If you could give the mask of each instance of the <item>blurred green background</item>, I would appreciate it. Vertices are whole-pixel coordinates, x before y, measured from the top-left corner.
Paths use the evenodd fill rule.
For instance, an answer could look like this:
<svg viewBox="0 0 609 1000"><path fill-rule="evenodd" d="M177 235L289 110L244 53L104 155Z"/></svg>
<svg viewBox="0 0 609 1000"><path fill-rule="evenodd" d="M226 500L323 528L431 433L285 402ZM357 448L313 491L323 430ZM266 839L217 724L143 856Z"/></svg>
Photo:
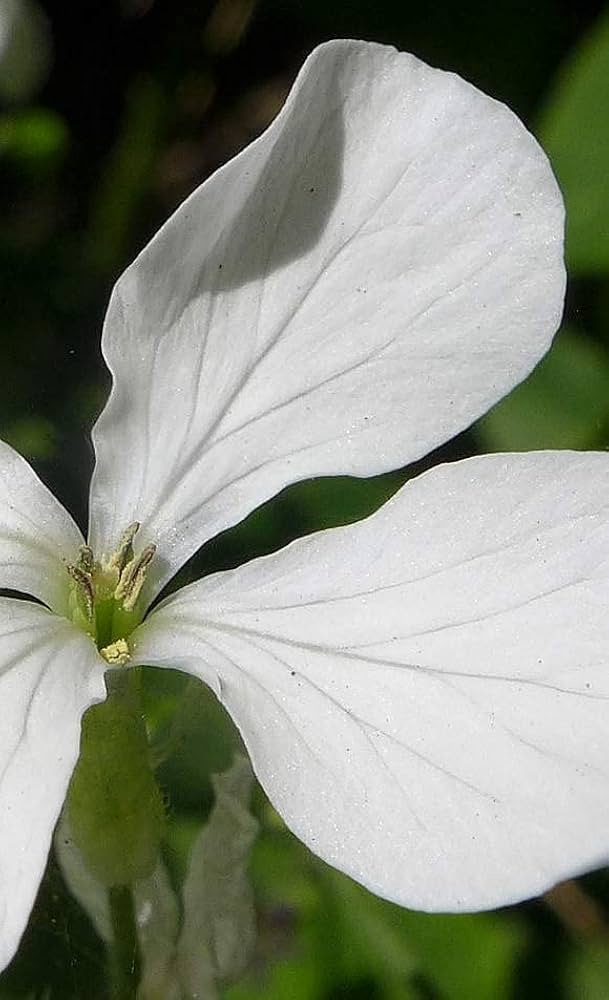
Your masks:
<svg viewBox="0 0 609 1000"><path fill-rule="evenodd" d="M97 0L0 1L0 284L2 298L0 436L22 451L83 526L92 454L88 433L107 393L108 381L99 352L99 335L109 289L124 267L175 206L206 176L261 131L275 115L304 56L321 40L343 35L390 42L435 64L458 72L520 113L548 150L564 190L569 214L567 251L570 279L565 324L550 355L529 380L474 427L427 460L425 465L482 451L556 447L605 449L609 443L609 11L593 1L577 5L564 0L438 0L432 5L392 0ZM251 865L259 922L259 942L247 976L226 992L230 1000L521 1000L607 1000L609 996L609 877L599 872L532 902L491 914L453 917L418 915L384 903L316 860L288 834L259 791L253 804L262 827ZM176 882L183 874L189 844L213 802L210 773L227 768L238 738L209 694L179 675L150 671L146 683L149 724L168 812L166 859ZM103 998L104 955L92 925L67 892L52 858L20 952L0 981L0 998ZM185 571L185 577L236 564L308 531L358 518L376 508L414 469L366 481L326 480L295 486L199 553Z"/></svg>

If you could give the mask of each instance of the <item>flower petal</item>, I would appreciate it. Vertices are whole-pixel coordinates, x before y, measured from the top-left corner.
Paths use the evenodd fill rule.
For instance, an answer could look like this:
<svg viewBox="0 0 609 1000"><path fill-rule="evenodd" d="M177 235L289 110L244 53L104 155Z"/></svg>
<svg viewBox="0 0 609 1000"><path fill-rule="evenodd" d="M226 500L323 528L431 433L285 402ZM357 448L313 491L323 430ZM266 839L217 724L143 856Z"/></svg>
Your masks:
<svg viewBox="0 0 609 1000"><path fill-rule="evenodd" d="M58 613L66 614L69 578L66 569L66 561L75 558L78 548L84 541L80 531L68 513L38 478L26 460L7 444L0 441L0 588L12 589L37 597Z"/></svg>
<svg viewBox="0 0 609 1000"><path fill-rule="evenodd" d="M292 830L316 853L381 895L409 906L432 910L471 910L500 905L541 892L559 879L603 863L609 855L609 458L606 454L542 453L477 458L437 468L407 485L376 514L362 522L299 540L279 553L195 583L162 603L135 635L137 661L186 669L212 685L240 728L261 783Z"/></svg>
<svg viewBox="0 0 609 1000"><path fill-rule="evenodd" d="M103 335L103 351L114 378L113 394L94 431L97 460L91 495L91 536L96 550L111 550L127 522L142 521L141 542L158 542L161 557L151 569L158 589L205 540L236 522L291 481L324 474L369 475L404 465L462 430L525 376L546 350L560 318L564 285L561 197L544 154L512 113L456 76L430 68L413 57L379 45L340 41L320 46L307 60L281 114L263 136L208 180L183 205L116 284Z"/></svg>
<svg viewBox="0 0 609 1000"><path fill-rule="evenodd" d="M67 621L30 602L0 598L0 701L4 720L0 732L0 799L2 815L0 826L0 969L7 965L16 950L28 919L45 866L53 831L79 751L80 717L87 707L105 697L104 664L90 639Z"/></svg>

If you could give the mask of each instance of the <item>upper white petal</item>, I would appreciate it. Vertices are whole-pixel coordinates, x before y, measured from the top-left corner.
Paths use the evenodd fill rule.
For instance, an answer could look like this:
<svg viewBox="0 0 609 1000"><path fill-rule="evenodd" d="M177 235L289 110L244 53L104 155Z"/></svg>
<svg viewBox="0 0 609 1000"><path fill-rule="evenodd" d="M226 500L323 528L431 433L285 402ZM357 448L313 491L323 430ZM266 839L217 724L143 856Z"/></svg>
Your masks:
<svg viewBox="0 0 609 1000"><path fill-rule="evenodd" d="M25 459L7 444L0 441L0 588L16 590L37 597L58 613L66 613L69 578L66 569L66 563L76 558L78 548L83 542L82 534L66 510L38 478Z"/></svg>
<svg viewBox="0 0 609 1000"><path fill-rule="evenodd" d="M496 906L541 892L557 880L605 862L609 853L609 461L607 454L546 453L477 458L438 468L407 484L385 507L365 521L297 541L279 553L196 583L164 602L134 636L138 661L187 669L212 685L240 727L259 779L290 827L320 856L384 896L413 907L454 910Z"/></svg>
<svg viewBox="0 0 609 1000"><path fill-rule="evenodd" d="M116 284L103 335L103 351L114 378L112 396L94 431L97 462L91 493L91 536L96 550L111 549L127 522L143 521L141 541L158 543L156 590L206 539L235 522L288 483L313 475L342 473L367 475L404 465L464 428L526 375L547 348L561 315L564 280L562 257L563 202L543 152L512 113L454 75L433 69L411 56L380 45L338 41L321 46L308 58L280 115L263 136L212 177L188 199Z"/></svg>
<svg viewBox="0 0 609 1000"><path fill-rule="evenodd" d="M81 716L89 705L104 698L104 664L91 640L67 621L30 602L0 598L0 703L3 707L0 733L0 968L4 968L13 956L27 922L45 866L53 831L78 754Z"/></svg>

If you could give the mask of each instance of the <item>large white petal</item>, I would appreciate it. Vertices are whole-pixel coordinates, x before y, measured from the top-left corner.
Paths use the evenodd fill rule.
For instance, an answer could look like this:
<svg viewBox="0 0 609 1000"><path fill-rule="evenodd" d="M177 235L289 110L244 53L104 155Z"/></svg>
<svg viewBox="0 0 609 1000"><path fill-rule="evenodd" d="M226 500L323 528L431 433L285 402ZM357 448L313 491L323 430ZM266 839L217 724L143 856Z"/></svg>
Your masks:
<svg viewBox="0 0 609 1000"><path fill-rule="evenodd" d="M5 443L0 441L0 588L16 590L37 597L58 613L66 614L69 579L65 563L76 559L78 547L84 542L81 533L69 514L38 478L25 459Z"/></svg>
<svg viewBox="0 0 609 1000"><path fill-rule="evenodd" d="M97 461L91 500L91 534L95 549L111 549L128 522L143 521L141 541L159 543L159 557L150 571L157 588L207 539L237 521L289 482L323 473L369 475L404 465L461 430L525 376L547 348L561 314L564 279L562 260L562 200L543 152L511 112L460 79L382 45L338 41L321 46L308 59L281 114L262 137L212 177L188 199L116 284L103 335L103 351L114 378L112 396L94 432Z"/></svg>
<svg viewBox="0 0 609 1000"><path fill-rule="evenodd" d="M557 880L605 862L609 850L609 455L548 452L477 458L436 469L411 482L369 520L299 540L277 554L202 580L165 601L134 636L139 661L187 669L212 685L242 731L260 781L288 824L317 854L385 897L416 908L458 910L492 907L541 892Z"/></svg>
<svg viewBox="0 0 609 1000"><path fill-rule="evenodd" d="M0 740L0 968L4 968L13 956L27 922L45 866L53 831L79 751L80 719L87 706L105 697L104 664L90 638L63 619L30 602L0 598L0 703L2 707Z"/></svg>

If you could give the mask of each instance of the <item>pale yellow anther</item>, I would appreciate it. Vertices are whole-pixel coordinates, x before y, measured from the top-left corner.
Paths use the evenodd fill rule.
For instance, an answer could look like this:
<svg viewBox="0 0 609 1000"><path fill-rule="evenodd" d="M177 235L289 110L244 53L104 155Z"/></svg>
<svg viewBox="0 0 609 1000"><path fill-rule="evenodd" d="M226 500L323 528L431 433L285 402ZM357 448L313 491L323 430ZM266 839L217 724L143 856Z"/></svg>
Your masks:
<svg viewBox="0 0 609 1000"><path fill-rule="evenodd" d="M90 575L78 565L67 565L66 569L70 577L74 580L76 587L73 592L75 600L81 611L89 621L93 621L94 611L94 590Z"/></svg>
<svg viewBox="0 0 609 1000"><path fill-rule="evenodd" d="M114 593L114 597L126 611L133 611L142 588L145 578L147 569L154 556L157 548L153 543L144 548L140 554L125 565Z"/></svg>
<svg viewBox="0 0 609 1000"><path fill-rule="evenodd" d="M94 568L94 555L92 549L87 545L81 545L79 548L79 554L77 563L77 567L86 573L91 574Z"/></svg>
<svg viewBox="0 0 609 1000"><path fill-rule="evenodd" d="M127 663L130 658L130 652L128 644L124 638L121 638L100 650L101 655L110 666L121 666Z"/></svg>
<svg viewBox="0 0 609 1000"><path fill-rule="evenodd" d="M140 522L135 521L130 524L122 534L117 548L104 566L104 569L117 569L119 577L126 565L133 560L134 555L133 546L133 540L140 527Z"/></svg>
<svg viewBox="0 0 609 1000"><path fill-rule="evenodd" d="M140 526L140 522L132 522L122 534L117 547L109 557L103 557L100 561L95 563L93 573L97 595L103 600L115 596L115 591L120 580L121 574L127 565L133 561L134 555L132 542Z"/></svg>

